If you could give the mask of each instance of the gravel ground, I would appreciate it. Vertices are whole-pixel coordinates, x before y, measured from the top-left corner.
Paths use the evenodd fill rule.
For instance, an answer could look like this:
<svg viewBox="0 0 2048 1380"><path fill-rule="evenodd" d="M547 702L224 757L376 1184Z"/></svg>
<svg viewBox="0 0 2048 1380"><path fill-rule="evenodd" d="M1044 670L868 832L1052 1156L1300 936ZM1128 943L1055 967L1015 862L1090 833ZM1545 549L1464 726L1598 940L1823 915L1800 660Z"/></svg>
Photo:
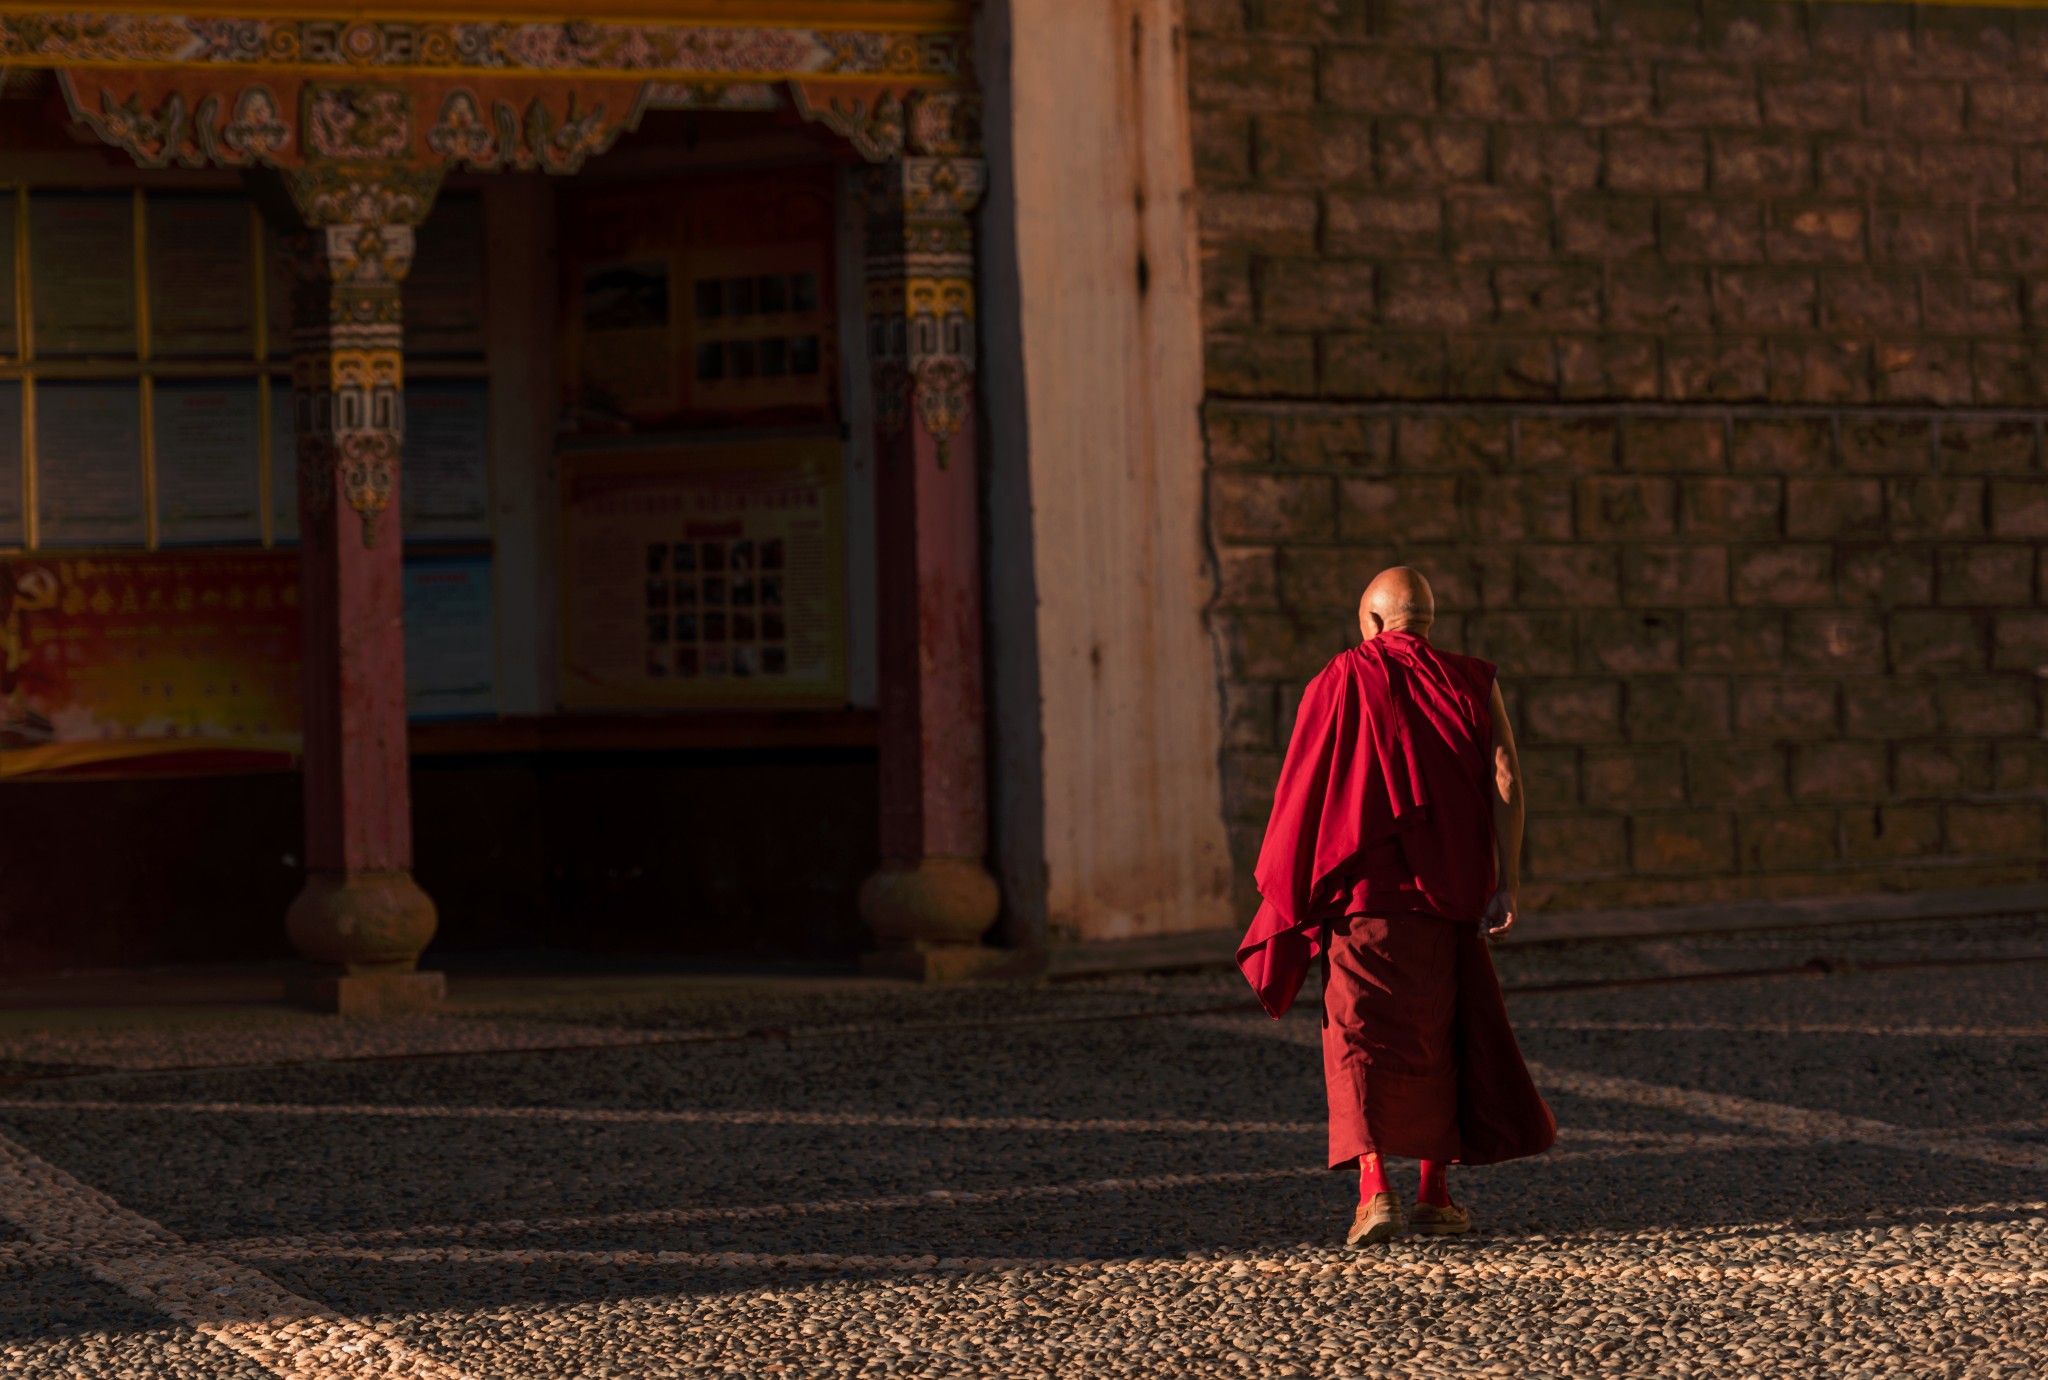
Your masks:
<svg viewBox="0 0 2048 1380"><path fill-rule="evenodd" d="M0 1057L0 1373L58 1377L859 1375L864 1376L2039 1376L2048 1358L2048 963L2010 961L2048 952L2048 921L2030 919L1502 950L1511 1007L1564 1132L1550 1156L1452 1176L1479 1229L1466 1240L1409 1240L1357 1253L1340 1246L1355 1184L1320 1168L1322 1099L1312 1003L1282 1023L1247 1014L1238 979L1215 973L947 992L851 983L582 991L373 1026L260 1011L198 1020L10 1019ZM1670 977L1798 967L1820 958L1812 974L1673 982Z"/></svg>

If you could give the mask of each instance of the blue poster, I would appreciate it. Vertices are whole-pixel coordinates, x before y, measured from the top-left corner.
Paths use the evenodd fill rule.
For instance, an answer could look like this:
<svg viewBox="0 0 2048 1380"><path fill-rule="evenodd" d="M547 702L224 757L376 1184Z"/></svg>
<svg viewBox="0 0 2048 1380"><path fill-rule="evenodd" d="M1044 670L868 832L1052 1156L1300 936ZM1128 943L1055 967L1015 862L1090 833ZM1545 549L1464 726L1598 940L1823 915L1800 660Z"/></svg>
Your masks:
<svg viewBox="0 0 2048 1380"><path fill-rule="evenodd" d="M403 566L404 630L408 715L412 720L491 716L497 713L495 627L491 563L489 555L454 555L408 558Z"/></svg>

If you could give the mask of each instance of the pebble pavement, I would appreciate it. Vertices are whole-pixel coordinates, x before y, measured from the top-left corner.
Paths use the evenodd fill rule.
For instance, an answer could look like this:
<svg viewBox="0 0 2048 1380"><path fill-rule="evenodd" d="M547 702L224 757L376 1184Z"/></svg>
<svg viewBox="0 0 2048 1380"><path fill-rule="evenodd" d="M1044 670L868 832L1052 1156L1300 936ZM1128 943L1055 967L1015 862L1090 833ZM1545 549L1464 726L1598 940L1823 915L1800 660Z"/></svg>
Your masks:
<svg viewBox="0 0 2048 1380"><path fill-rule="evenodd" d="M1452 1175L1476 1234L1351 1251L1340 1246L1356 1184L1325 1170L1313 999L1281 1023L1251 1013L1234 973L935 991L871 984L665 986L462 1005L439 1017L369 1024L262 1011L192 1021L11 1019L0 1032L0 1374L42 1377L180 1377L1137 1376L2037 1376L2048 1372L2048 961L2048 918L1500 949L1522 1042L1564 1128L1556 1151L1539 1159Z"/></svg>

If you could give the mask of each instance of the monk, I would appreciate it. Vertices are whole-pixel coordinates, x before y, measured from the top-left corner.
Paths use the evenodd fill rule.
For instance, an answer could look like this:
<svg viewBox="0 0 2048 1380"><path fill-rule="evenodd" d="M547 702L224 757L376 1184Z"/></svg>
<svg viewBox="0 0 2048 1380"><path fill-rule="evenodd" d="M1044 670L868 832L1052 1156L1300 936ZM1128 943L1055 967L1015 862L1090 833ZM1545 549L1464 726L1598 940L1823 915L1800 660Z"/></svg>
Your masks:
<svg viewBox="0 0 2048 1380"><path fill-rule="evenodd" d="M1361 1199L1346 1244L1364 1246L1404 1234L1455 1235L1470 1230L1470 1214L1448 1196L1446 1165L1493 1163L1543 1152L1555 1141L1555 1120L1531 1079L1509 1024L1487 943L1509 934L1516 922L1524 801L1517 754L1493 664L1431 646L1434 594L1420 572L1401 566L1375 576L1360 601L1361 644L1334 657L1304 691L1255 875L1262 904L1238 950L1238 962L1269 1014L1278 1019L1291 1004L1313 959L1321 958L1324 978L1322 1032L1332 1168L1359 1166ZM1407 1215L1387 1181L1383 1156L1421 1160L1418 1201Z"/></svg>

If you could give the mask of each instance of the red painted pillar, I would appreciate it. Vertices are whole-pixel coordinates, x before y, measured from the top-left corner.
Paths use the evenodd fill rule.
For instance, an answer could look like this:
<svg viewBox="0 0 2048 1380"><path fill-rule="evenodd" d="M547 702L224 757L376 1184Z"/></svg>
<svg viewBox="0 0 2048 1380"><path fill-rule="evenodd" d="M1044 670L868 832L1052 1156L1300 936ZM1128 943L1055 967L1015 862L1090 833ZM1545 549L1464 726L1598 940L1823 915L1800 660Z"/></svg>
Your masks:
<svg viewBox="0 0 2048 1380"><path fill-rule="evenodd" d="M861 911L881 950L870 958L869 970L934 979L980 975L1014 965L1016 957L979 946L1000 908L998 888L986 867L987 797L977 463L973 407L974 370L973 259L969 214L983 189L984 164L973 158L907 157L868 170L867 306L876 403L882 866L862 888Z"/></svg>
<svg viewBox="0 0 2048 1380"><path fill-rule="evenodd" d="M444 994L443 975L415 971L436 924L435 907L412 879L398 488L404 423L400 284L412 258L413 227L431 204L432 184L351 201L348 212L376 203L389 213L382 221L352 220L322 224L324 205L300 203L315 228L302 242L293 345L293 393L297 433L305 719L304 773L306 884L286 918L291 941L317 968L294 988L299 999L325 1009L365 1015L432 1005Z"/></svg>

